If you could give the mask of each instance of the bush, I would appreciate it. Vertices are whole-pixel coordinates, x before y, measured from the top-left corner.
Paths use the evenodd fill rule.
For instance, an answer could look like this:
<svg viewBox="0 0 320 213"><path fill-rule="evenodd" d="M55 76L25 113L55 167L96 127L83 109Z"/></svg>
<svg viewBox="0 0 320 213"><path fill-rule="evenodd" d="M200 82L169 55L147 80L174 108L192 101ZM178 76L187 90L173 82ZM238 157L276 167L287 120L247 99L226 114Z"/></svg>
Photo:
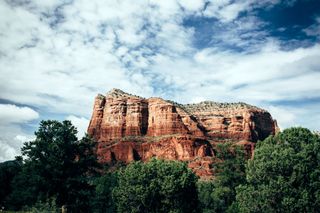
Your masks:
<svg viewBox="0 0 320 213"><path fill-rule="evenodd" d="M35 213L45 213L43 212L52 213L58 213L62 211L57 207L56 203L56 199L55 198L51 198L44 202L40 201L38 201L30 210L30 212Z"/></svg>
<svg viewBox="0 0 320 213"><path fill-rule="evenodd" d="M175 161L167 161L153 159L147 163L135 162L120 170L118 178L118 186L113 190L113 195L118 212L166 212L182 212L187 213L196 211L197 203L196 183L197 178L191 170L187 168L186 164Z"/></svg>
<svg viewBox="0 0 320 213"><path fill-rule="evenodd" d="M217 153L218 161L213 165L215 174L215 179L212 181L200 181L197 186L198 186L199 205L202 212L237 212L238 208L237 204L235 203L236 197L236 187L241 184L245 183L245 166L246 160L244 151L241 146L238 146L231 143L224 144L218 144L217 149Z"/></svg>
<svg viewBox="0 0 320 213"><path fill-rule="evenodd" d="M247 183L242 185L237 188L237 201L241 212L317 212L320 208L320 140L318 135L311 133L308 129L302 128L289 128L275 136L271 136L258 144L255 153L254 158L247 163L247 175L246 179Z"/></svg>

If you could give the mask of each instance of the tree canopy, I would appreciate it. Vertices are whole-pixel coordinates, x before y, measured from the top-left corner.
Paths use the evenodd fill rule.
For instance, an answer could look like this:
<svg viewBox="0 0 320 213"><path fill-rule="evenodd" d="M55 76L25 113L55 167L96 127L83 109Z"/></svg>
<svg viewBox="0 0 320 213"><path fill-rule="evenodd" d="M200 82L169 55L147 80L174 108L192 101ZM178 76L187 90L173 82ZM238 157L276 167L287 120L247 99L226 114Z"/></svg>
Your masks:
<svg viewBox="0 0 320 213"><path fill-rule="evenodd" d="M224 144L218 144L216 148L216 152L217 162L215 162L213 166L215 175L215 179L212 181L200 181L198 184L198 190L199 202L202 212L229 212L236 211L236 206L235 202L236 198L236 187L240 184L245 183L245 164L246 162L245 153L242 146L235 145L231 143L226 143Z"/></svg>
<svg viewBox="0 0 320 213"><path fill-rule="evenodd" d="M17 174L21 171L22 163L22 158L17 158L16 160L8 161L1 163L0 164L0 207L7 205L7 204L5 200L7 195L11 193L12 192L12 188L11 183Z"/></svg>
<svg viewBox="0 0 320 213"><path fill-rule="evenodd" d="M38 201L45 201L54 198L58 206L66 205L71 209L75 206L81 210L85 211L89 204L89 199L90 194L93 189L88 180L95 174L95 169L98 165L93 150L94 146L94 142L87 136L80 140L77 139L77 131L70 121L57 121L49 120L41 122L38 131L35 132L36 138L32 141L24 143L22 150L22 154L25 160L20 173L16 176L12 182L14 188L9 197L9 201L14 209L18 209L26 205L31 205Z"/></svg>
<svg viewBox="0 0 320 213"><path fill-rule="evenodd" d="M146 163L135 162L120 170L118 177L118 186L114 189L113 194L117 209L118 212L159 212L157 213L166 212L179 212L184 213L191 212L195 212L197 207L197 201L196 184L197 178L191 170L187 168L186 164L181 162L160 160L153 159Z"/></svg>
<svg viewBox="0 0 320 213"><path fill-rule="evenodd" d="M263 141L258 143L255 151L253 159L248 161L246 173L246 179L247 183L242 185L237 188L237 199L241 212L318 212L320 207L320 140L318 135L314 134L307 129L303 128L291 128L285 130L277 135L269 137Z"/></svg>
<svg viewBox="0 0 320 213"><path fill-rule="evenodd" d="M320 204L320 136L304 128L289 128L278 134L257 143L253 158L247 161L245 153L241 147L231 143L219 144L215 147L216 157L213 165L214 179L209 181L200 181L184 162L152 159L148 162L134 162L121 168L102 168L97 162L95 151L95 142L87 135L79 140L76 135L77 131L70 121L61 122L49 120L41 122L35 139L25 143L22 149L22 156L17 156L16 160L0 163L0 204L7 210L19 210L26 209L32 212L59 212L62 206L66 206L69 212L94 212L99 213L110 212L131 213L158 212L184 213L193 212L246 212L318 212Z"/></svg>

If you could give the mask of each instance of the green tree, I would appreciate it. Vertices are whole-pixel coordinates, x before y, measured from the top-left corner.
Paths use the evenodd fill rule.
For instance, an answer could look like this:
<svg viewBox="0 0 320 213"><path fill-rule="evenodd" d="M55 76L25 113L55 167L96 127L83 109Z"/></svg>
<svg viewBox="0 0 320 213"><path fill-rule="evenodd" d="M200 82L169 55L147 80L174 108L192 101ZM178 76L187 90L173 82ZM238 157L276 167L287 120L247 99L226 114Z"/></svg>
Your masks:
<svg viewBox="0 0 320 213"><path fill-rule="evenodd" d="M168 161L152 159L147 163L135 162L120 170L118 178L118 186L113 190L113 195L118 212L169 212L196 212L197 202L196 184L197 178L193 172L183 163L175 161Z"/></svg>
<svg viewBox="0 0 320 213"><path fill-rule="evenodd" d="M320 208L320 140L318 135L312 133L307 129L298 127L287 129L275 136L271 136L263 141L258 143L254 155L253 159L248 161L247 168L247 183L242 185L237 188L237 202L241 212L318 212Z"/></svg>
<svg viewBox="0 0 320 213"><path fill-rule="evenodd" d="M198 197L198 201L199 209L204 213L209 213L214 212L215 206L215 204L211 195L214 189L214 182L212 181L203 181L199 180L197 184Z"/></svg>
<svg viewBox="0 0 320 213"><path fill-rule="evenodd" d="M11 192L12 190L11 183L16 175L21 171L22 163L22 158L20 157L15 160L11 161L7 161L2 163L0 163L0 208L3 207L7 207L7 205L6 201L7 197Z"/></svg>
<svg viewBox="0 0 320 213"><path fill-rule="evenodd" d="M35 173L31 164L26 165L25 163L22 167L21 171L16 175L11 183L12 192L7 196L5 209L17 211L20 210L24 207L33 205L37 201L38 197L42 197L43 201L45 199L41 194L39 190L39 183L42 179Z"/></svg>
<svg viewBox="0 0 320 213"><path fill-rule="evenodd" d="M202 181L198 183L198 187L199 201L202 212L237 212L237 207L235 202L236 198L236 187L241 184L245 183L245 168L246 158L245 153L242 146L235 145L231 143L226 143L224 144L217 144L216 150L217 162L214 163L213 168L214 166L215 179L212 181Z"/></svg>
<svg viewBox="0 0 320 213"><path fill-rule="evenodd" d="M100 177L96 178L94 182L95 188L95 196L93 201L93 211L99 213L111 212L115 212L115 208L114 203L112 197L112 191L117 185L117 173L115 172L108 172L108 171Z"/></svg>
<svg viewBox="0 0 320 213"><path fill-rule="evenodd" d="M86 212L89 207L89 198L92 194L94 187L89 181L94 178L95 170L98 166L93 149L95 145L93 141L87 136L80 140L76 138L77 131L70 121L58 122L60 121L47 120L49 121L42 121L37 132L35 131L36 139L25 143L22 149L22 153L25 159L22 171L13 181L14 187L11 197L11 202L16 206L31 205L38 201L44 201L54 198L58 206L67 205L69 210L78 209L77 212ZM23 196L18 196L20 194Z"/></svg>
<svg viewBox="0 0 320 213"><path fill-rule="evenodd" d="M61 209L56 206L56 203L54 198L50 198L52 199L47 200L44 202L40 200L35 203L31 208L25 210L29 211L27 212L38 213L45 213L43 212L52 213L60 213L61 211Z"/></svg>

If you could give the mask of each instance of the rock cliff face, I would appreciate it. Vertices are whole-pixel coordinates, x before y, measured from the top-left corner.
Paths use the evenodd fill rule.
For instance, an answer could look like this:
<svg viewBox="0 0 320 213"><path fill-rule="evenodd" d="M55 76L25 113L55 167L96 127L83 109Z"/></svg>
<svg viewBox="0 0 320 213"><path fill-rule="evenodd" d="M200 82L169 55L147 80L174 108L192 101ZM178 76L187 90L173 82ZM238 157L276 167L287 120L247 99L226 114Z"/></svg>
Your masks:
<svg viewBox="0 0 320 213"><path fill-rule="evenodd" d="M245 145L248 151L252 151L254 144L257 140L262 140L271 134L275 134L278 130L277 124L268 112L262 109L243 103L229 103L203 102L196 104L190 104L184 105L158 98L151 98L147 99L129 94L117 89L113 89L104 96L99 94L95 99L92 117L88 129L88 134L94 137L98 142L98 146L97 151L100 162L105 163L123 162L127 163L136 160L147 160L153 157L175 160L187 161L189 166L200 176L204 177L213 175L210 167L214 157L214 148L215 144L230 141L236 143Z"/></svg>

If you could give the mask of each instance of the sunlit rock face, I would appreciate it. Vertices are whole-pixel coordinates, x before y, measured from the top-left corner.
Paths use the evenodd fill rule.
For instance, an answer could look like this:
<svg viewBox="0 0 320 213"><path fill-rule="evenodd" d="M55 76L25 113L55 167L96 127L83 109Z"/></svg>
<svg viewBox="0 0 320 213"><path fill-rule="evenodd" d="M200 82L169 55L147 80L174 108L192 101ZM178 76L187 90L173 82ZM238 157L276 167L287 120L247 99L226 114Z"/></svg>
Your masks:
<svg viewBox="0 0 320 213"><path fill-rule="evenodd" d="M244 103L230 103L202 102L198 104L190 104L184 105L159 98L151 98L147 99L137 96L129 94L117 89L113 89L105 95L99 95L95 98L92 116L88 129L88 134L92 136L98 143L97 151L100 162L105 163L110 163L121 162L128 163L135 160L140 160L145 161L153 157L174 160L186 161L191 169L197 174L202 177L208 177L212 176L211 166L214 161L215 146L217 143L230 142L244 145L250 154L251 153L255 142L263 139L270 135L275 134L278 130L276 122L267 111Z"/></svg>

